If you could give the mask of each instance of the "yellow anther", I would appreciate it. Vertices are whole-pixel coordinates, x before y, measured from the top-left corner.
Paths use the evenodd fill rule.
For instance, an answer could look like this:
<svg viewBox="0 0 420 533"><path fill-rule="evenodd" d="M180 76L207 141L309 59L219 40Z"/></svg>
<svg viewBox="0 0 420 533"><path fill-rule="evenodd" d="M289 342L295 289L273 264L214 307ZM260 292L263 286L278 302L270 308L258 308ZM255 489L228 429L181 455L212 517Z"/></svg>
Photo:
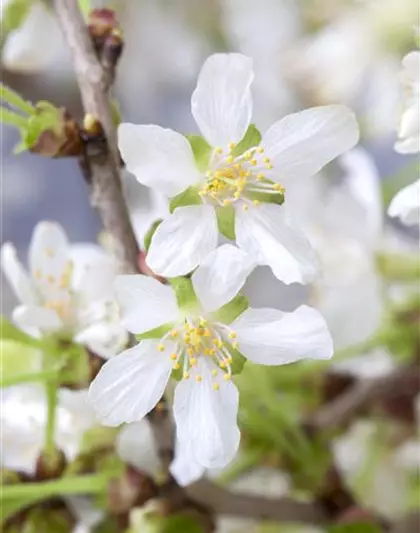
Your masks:
<svg viewBox="0 0 420 533"><path fill-rule="evenodd" d="M227 206L231 205L232 201L233 200L227 199L226 198L223 202L224 207L225 206Z"/></svg>
<svg viewBox="0 0 420 533"><path fill-rule="evenodd" d="M210 351L210 355L216 355L216 351L217 353L216 349L213 348L208 351Z"/></svg>
<svg viewBox="0 0 420 533"><path fill-rule="evenodd" d="M237 337L237 334L233 331L232 330L229 334L229 338L234 339Z"/></svg>
<svg viewBox="0 0 420 533"><path fill-rule="evenodd" d="M206 318L205 320L203 317L200 317L199 321L199 325L203 327L204 326L207 324Z"/></svg>
<svg viewBox="0 0 420 533"><path fill-rule="evenodd" d="M260 205L260 201L256 200L253 200L253 205L257 206Z"/></svg>
<svg viewBox="0 0 420 533"><path fill-rule="evenodd" d="M223 361L219 363L219 367L223 369L226 367L226 363Z"/></svg>
<svg viewBox="0 0 420 533"><path fill-rule="evenodd" d="M243 158L246 160L248 160L252 158L252 154L250 152L246 152L243 154Z"/></svg>
<svg viewBox="0 0 420 533"><path fill-rule="evenodd" d="M213 377L216 377L218 373L219 372L215 369L214 368L211 372Z"/></svg>
<svg viewBox="0 0 420 533"><path fill-rule="evenodd" d="M188 335L184 335L184 341L188 344L190 341L190 336Z"/></svg>
<svg viewBox="0 0 420 533"><path fill-rule="evenodd" d="M209 329L207 328L205 328L203 334L203 336L207 337L211 336L211 333Z"/></svg>
<svg viewBox="0 0 420 533"><path fill-rule="evenodd" d="M190 375L188 372L184 372L183 377L183 379L189 379Z"/></svg>
<svg viewBox="0 0 420 533"><path fill-rule="evenodd" d="M267 163L266 166L266 168L270 170L271 168L272 170L273 166L271 163Z"/></svg>
<svg viewBox="0 0 420 533"><path fill-rule="evenodd" d="M197 361L197 359L193 357L191 358L190 359L190 363L192 366L196 365Z"/></svg>
<svg viewBox="0 0 420 533"><path fill-rule="evenodd" d="M235 349L235 351L238 347L238 342L233 342L232 345L233 349Z"/></svg>
<svg viewBox="0 0 420 533"><path fill-rule="evenodd" d="M42 277L42 273L40 269L38 269L34 271L34 276L36 279L40 279Z"/></svg>
<svg viewBox="0 0 420 533"><path fill-rule="evenodd" d="M283 186L279 184L274 184L273 188L275 188L273 189L279 192L284 194L285 190Z"/></svg>
<svg viewBox="0 0 420 533"><path fill-rule="evenodd" d="M237 199L239 199L241 195L241 192L240 191L236 191L234 194L234 198Z"/></svg>
<svg viewBox="0 0 420 533"><path fill-rule="evenodd" d="M249 210L249 206L246 204L243 205L243 210L246 211L248 211Z"/></svg>
<svg viewBox="0 0 420 533"><path fill-rule="evenodd" d="M214 384L213 385L213 389L216 391L220 389L220 385L216 383Z"/></svg>
<svg viewBox="0 0 420 533"><path fill-rule="evenodd" d="M261 146L260 145L257 149L258 154L259 153L263 153L264 152L264 148Z"/></svg>
<svg viewBox="0 0 420 533"><path fill-rule="evenodd" d="M244 177L247 178L251 176L252 174L253 173L249 170L245 172L244 173Z"/></svg>
<svg viewBox="0 0 420 533"><path fill-rule="evenodd" d="M178 370L180 368L180 364L179 363L175 363L173 366L174 371L175 370Z"/></svg>
<svg viewBox="0 0 420 533"><path fill-rule="evenodd" d="M159 350L157 351L163 352L165 350L165 346L162 344L158 344L157 349Z"/></svg>
<svg viewBox="0 0 420 533"><path fill-rule="evenodd" d="M211 350L209 348L205 348L204 350L204 354L207 355L211 355Z"/></svg>
<svg viewBox="0 0 420 533"><path fill-rule="evenodd" d="M48 283L53 284L55 281L55 277L51 275L47 275L47 277L46 278Z"/></svg>
<svg viewBox="0 0 420 533"><path fill-rule="evenodd" d="M240 170L241 169L241 165L239 163L235 163L237 164L234 164L234 167L236 170Z"/></svg>
<svg viewBox="0 0 420 533"><path fill-rule="evenodd" d="M201 375L197 375L195 379L196 379L197 382L201 382L203 378L202 377Z"/></svg>
<svg viewBox="0 0 420 533"><path fill-rule="evenodd" d="M202 197L205 196L206 196L207 192L203 190L200 190L198 194Z"/></svg>
<svg viewBox="0 0 420 533"><path fill-rule="evenodd" d="M230 155L226 158L226 162L229 164L232 164L234 159L232 155Z"/></svg>
<svg viewBox="0 0 420 533"><path fill-rule="evenodd" d="M187 351L188 355L191 357L193 356L195 352L194 351L192 348L189 348Z"/></svg>
<svg viewBox="0 0 420 533"><path fill-rule="evenodd" d="M178 333L178 330L175 329L171 331L170 334L170 335L172 338L177 337Z"/></svg>
<svg viewBox="0 0 420 533"><path fill-rule="evenodd" d="M215 150L216 153L219 154L219 155L223 153L223 148L219 147L216 147Z"/></svg>
<svg viewBox="0 0 420 533"><path fill-rule="evenodd" d="M176 360L177 359L177 355L176 353L172 353L170 356L170 357L172 360Z"/></svg>
<svg viewBox="0 0 420 533"><path fill-rule="evenodd" d="M258 165L257 164L257 160L254 158L250 160L250 164L254 166Z"/></svg>
<svg viewBox="0 0 420 533"><path fill-rule="evenodd" d="M236 144L232 142L231 141L228 145L228 147L230 151L233 150L236 146Z"/></svg>
<svg viewBox="0 0 420 533"><path fill-rule="evenodd" d="M256 178L258 181L262 181L265 177L263 173L258 173L256 177Z"/></svg>
<svg viewBox="0 0 420 533"><path fill-rule="evenodd" d="M262 158L263 162L266 163L270 163L271 161L272 160L268 157L266 157Z"/></svg>
<svg viewBox="0 0 420 533"><path fill-rule="evenodd" d="M223 377L223 378L225 381L229 381L231 378L231 374L225 374Z"/></svg>

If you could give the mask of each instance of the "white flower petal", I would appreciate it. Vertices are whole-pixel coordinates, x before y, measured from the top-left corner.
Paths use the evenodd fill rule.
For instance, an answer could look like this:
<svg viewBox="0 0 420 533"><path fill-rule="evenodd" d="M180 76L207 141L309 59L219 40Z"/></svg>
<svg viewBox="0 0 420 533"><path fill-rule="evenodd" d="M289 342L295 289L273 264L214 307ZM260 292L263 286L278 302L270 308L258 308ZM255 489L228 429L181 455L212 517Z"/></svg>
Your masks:
<svg viewBox="0 0 420 533"><path fill-rule="evenodd" d="M192 205L190 206L177 208L173 214L161 223L153 237L146 260L149 267L157 274L167 277L173 277L186 274L198 266L217 246L218 234L217 220L214 208L208 205Z"/></svg>
<svg viewBox="0 0 420 533"><path fill-rule="evenodd" d="M192 282L197 296L204 309L208 312L218 309L235 297L244 284L248 275L251 273L255 265L253 258L245 252L234 246L229 244L225 244L212 252L200 265L192 276Z"/></svg>
<svg viewBox="0 0 420 533"><path fill-rule="evenodd" d="M238 390L232 382L222 381L219 391L213 389L211 370L206 361L200 361L198 369L203 379L199 384L193 379L183 380L176 386L173 409L177 430L177 436L181 446L189 446L194 460L206 468L213 468L224 467L232 460L236 453L239 445L240 435L237 425L237 417L239 398Z"/></svg>
<svg viewBox="0 0 420 533"><path fill-rule="evenodd" d="M78 332L73 338L74 342L85 345L96 354L106 359L107 359L121 351L124 348L128 341L128 333L119 322L115 323L105 321L92 324Z"/></svg>
<svg viewBox="0 0 420 533"><path fill-rule="evenodd" d="M196 167L192 149L187 139L180 134L170 129L166 129L156 125L136 125L125 122L118 127L118 142L120 151L128 171L134 174L139 182L147 186L158 190L169 197L177 195L200 179L200 173Z"/></svg>
<svg viewBox="0 0 420 533"><path fill-rule="evenodd" d="M117 426L124 422L133 422L141 420L157 403L163 394L171 372L173 363L168 355L174 348L174 343L165 343L167 353L160 353L157 349L157 341L145 340L136 346L108 360L92 383L89 390L89 400L96 414L103 424L110 426Z"/></svg>
<svg viewBox="0 0 420 533"><path fill-rule="evenodd" d="M72 279L72 287L84 300L84 302L90 302L96 300L103 300L104 298L111 297L113 293L112 288L117 272L117 265L114 259L109 255L99 246L88 243L84 243L70 246L70 253L73 262Z"/></svg>
<svg viewBox="0 0 420 533"><path fill-rule="evenodd" d="M187 486L193 483L202 477L206 469L196 461L189 444L190 443L182 444L178 441L176 445L175 457L169 468L170 472L180 486Z"/></svg>
<svg viewBox="0 0 420 533"><path fill-rule="evenodd" d="M251 207L248 212L238 208L236 212L235 222L236 240L238 246L254 257L261 264L269 265L277 278L287 284L296 282L301 283L306 283L313 280L316 276L318 271L318 262L317 257L308 240L300 230L294 227L288 218L283 207L273 204L262 204L257 207Z"/></svg>
<svg viewBox="0 0 420 533"><path fill-rule="evenodd" d="M353 147L358 141L359 135L357 123L354 115L347 107L340 105L327 106L311 108L298 113L289 115L272 125L263 137L262 145L265 150L266 155L272 159L274 169L265 173L271 178L286 185L287 191L287 182L316 174L322 167L339 155Z"/></svg>
<svg viewBox="0 0 420 533"><path fill-rule="evenodd" d="M191 102L192 112L202 134L211 146L217 146L226 147L229 142L237 142L242 139L250 123L252 112L252 101L250 86L254 76L253 72L252 59L240 54L214 54L207 59L203 66L199 75L196 89L193 93Z"/></svg>
<svg viewBox="0 0 420 533"><path fill-rule="evenodd" d="M237 318L231 325L232 329L236 332L240 352L253 362L268 365L278 365L290 363L307 358L314 359L330 359L333 354L333 347L332 340L325 322L319 312L312 308L305 306L301 306L292 313L286 313L273 309L248 309Z"/></svg>
<svg viewBox="0 0 420 533"><path fill-rule="evenodd" d="M121 309L122 318L122 322L127 329L133 333L139 334L167 323L178 320L180 314L175 295L171 287L163 284L151 277L140 275L126 275L122 276L118 276L115 282L116 297Z"/></svg>
<svg viewBox="0 0 420 533"><path fill-rule="evenodd" d="M1 248L1 267L12 289L19 300L26 305L36 305L39 301L39 296L33 283L27 272L17 257L17 253L15 247L10 243L5 243Z"/></svg>
<svg viewBox="0 0 420 533"><path fill-rule="evenodd" d="M52 332L60 329L63 325L61 320L55 311L41 307L33 306L26 306L22 305L15 308L12 317L14 322L20 327L25 330L30 330L34 328L46 331Z"/></svg>
<svg viewBox="0 0 420 533"><path fill-rule="evenodd" d="M57 292L56 283L51 283L46 281L49 277L56 282L67 273L69 267L70 251L68 240L63 228L59 224L52 222L40 222L34 230L29 249L29 264L31 273L34 278L38 280L38 285L42 291L50 294Z"/></svg>
<svg viewBox="0 0 420 533"><path fill-rule="evenodd" d="M420 224L420 179L412 184L400 190L393 199L388 209L389 216L400 218L401 222L407 225Z"/></svg>
<svg viewBox="0 0 420 533"><path fill-rule="evenodd" d="M149 475L154 476L159 472L161 466L156 449L150 424L145 418L141 421L129 424L122 428L117 437L116 444L116 451L119 457L125 462L144 472Z"/></svg>

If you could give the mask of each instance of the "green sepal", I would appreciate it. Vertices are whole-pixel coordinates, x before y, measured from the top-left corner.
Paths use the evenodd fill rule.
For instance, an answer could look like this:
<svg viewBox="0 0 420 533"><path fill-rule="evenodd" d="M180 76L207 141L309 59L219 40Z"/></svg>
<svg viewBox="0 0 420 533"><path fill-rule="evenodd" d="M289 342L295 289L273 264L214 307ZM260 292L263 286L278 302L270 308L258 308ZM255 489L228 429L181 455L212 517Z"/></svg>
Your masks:
<svg viewBox="0 0 420 533"><path fill-rule="evenodd" d="M216 209L218 228L220 233L230 240L235 240L235 211L233 206L229 206L219 207L219 205Z"/></svg>
<svg viewBox="0 0 420 533"><path fill-rule="evenodd" d="M136 339L139 341L147 339L160 339L174 327L174 323L167 323L165 324L147 331L141 334L136 334Z"/></svg>
<svg viewBox="0 0 420 533"><path fill-rule="evenodd" d="M183 276L173 278L169 278L168 280L174 290L179 308L183 311L190 312L195 310L199 307L199 303L193 287L191 279Z"/></svg>
<svg viewBox="0 0 420 533"><path fill-rule="evenodd" d="M187 135L186 137L190 144L192 149L195 160L196 166L201 172L205 172L208 168L212 148L207 142L204 138L198 135Z"/></svg>
<svg viewBox="0 0 420 533"><path fill-rule="evenodd" d="M150 247L151 241L157 229L162 222L162 219L159 219L152 223L152 224L148 230L144 238L144 249L148 252Z"/></svg>
<svg viewBox="0 0 420 533"><path fill-rule="evenodd" d="M233 375L237 375L241 373L246 362L246 358L237 350L232 347L229 343L225 343L231 355L232 359L232 363L230 363L230 365L231 371Z"/></svg>
<svg viewBox="0 0 420 533"><path fill-rule="evenodd" d="M280 205L284 204L284 194L280 193L280 192L276 194L272 194L260 192L248 192L247 190L246 194L247 198L251 199L252 200L256 200L262 203L274 203Z"/></svg>
<svg viewBox="0 0 420 533"><path fill-rule="evenodd" d="M186 189L181 193L171 199L169 203L169 210L171 214L176 208L181 207L192 205L198 205L202 203L202 199L198 193L198 188L191 186Z"/></svg>
<svg viewBox="0 0 420 533"><path fill-rule="evenodd" d="M175 381L180 382L183 378L183 370L182 365L179 366L181 367L177 369L173 368L171 375L171 376Z"/></svg>
<svg viewBox="0 0 420 533"><path fill-rule="evenodd" d="M231 153L234 158L242 154L249 149L259 145L262 138L261 134L254 124L251 124L248 128L243 138L232 151Z"/></svg>
<svg viewBox="0 0 420 533"><path fill-rule="evenodd" d="M225 324L230 324L241 314L249 307L249 303L247 298L242 295L237 295L229 302L223 306L213 313L213 318L217 321L221 322Z"/></svg>

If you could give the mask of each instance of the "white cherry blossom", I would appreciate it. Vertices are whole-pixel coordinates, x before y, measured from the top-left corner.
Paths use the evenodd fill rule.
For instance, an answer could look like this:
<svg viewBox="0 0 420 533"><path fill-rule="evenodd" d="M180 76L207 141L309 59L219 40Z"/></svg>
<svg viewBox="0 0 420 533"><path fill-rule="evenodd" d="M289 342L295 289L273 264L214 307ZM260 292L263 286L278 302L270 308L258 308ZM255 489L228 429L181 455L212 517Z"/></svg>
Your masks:
<svg viewBox="0 0 420 533"><path fill-rule="evenodd" d="M52 222L41 222L35 227L29 250L28 258L29 274L18 259L16 250L11 243L4 244L1 250L2 268L4 273L21 304L14 309L12 316L18 327L37 337L45 335L56 334L72 338L75 342L84 344L103 357L108 357L119 351L127 341L127 333L120 323L117 306L113 299L112 286L116 273L116 264L100 247L93 245L70 245L61 226Z"/></svg>
<svg viewBox="0 0 420 533"><path fill-rule="evenodd" d="M332 357L332 342L323 318L316 310L303 305L290 314L272 309L245 309L230 324L220 309L235 297L253 267L253 263L243 251L227 243L211 253L193 274L190 281L198 301L193 305L179 306L174 290L153 278L139 275L121 276L116 281L117 297L122 309L122 321L129 331L144 338L138 345L109 360L102 368L90 388L89 397L97 415L103 423L113 426L140 420L155 406L162 396L173 370L180 372L182 377L175 389L173 410L177 429L177 437L182 453L189 453L192 472L185 474L186 478L194 478L201 468L220 468L230 462L236 453L240 438L237 420L239 397L238 391L231 379L236 349L251 362L269 365L280 365L308 358L323 359Z"/></svg>
<svg viewBox="0 0 420 533"><path fill-rule="evenodd" d="M392 200L389 206L388 211L389 216L399 218L404 225L411 225L420 224L420 179L399 191Z"/></svg>
<svg viewBox="0 0 420 533"><path fill-rule="evenodd" d="M327 163L356 144L358 139L358 129L353 113L346 107L337 105L314 108L290 115L275 123L266 131L261 140L242 153L236 151L238 144L244 137L251 123L252 103L250 88L253 78L252 59L240 54L214 54L207 59L200 73L191 103L192 113L203 136L209 147L209 159L204 168L198 168L190 143L184 136L172 130L153 125L122 124L119 129L119 147L127 169L135 175L140 183L156 189L171 198L192 187L199 204L180 206L162 222L153 236L147 260L151 269L158 274L169 277L185 274L196 268L217 245L219 233L217 215L223 207L233 206L236 242L243 250L254 255L259 263L269 265L277 278L287 283L304 283L315 277L317 270L316 257L309 243L283 207L271 201L277 198L279 202L282 197L290 183L315 174Z"/></svg>

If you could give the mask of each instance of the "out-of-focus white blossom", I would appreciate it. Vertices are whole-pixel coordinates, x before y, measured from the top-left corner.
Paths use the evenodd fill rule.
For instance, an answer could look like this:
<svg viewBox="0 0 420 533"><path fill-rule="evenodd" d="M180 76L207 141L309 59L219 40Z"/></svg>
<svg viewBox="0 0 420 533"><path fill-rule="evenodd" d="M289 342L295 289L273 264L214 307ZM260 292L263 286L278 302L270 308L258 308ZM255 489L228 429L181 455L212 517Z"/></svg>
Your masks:
<svg viewBox="0 0 420 533"><path fill-rule="evenodd" d="M109 357L121 349L127 341L127 333L120 323L117 306L113 299L112 286L116 273L116 265L113 259L96 245L70 245L64 232L60 225L50 222L41 222L35 228L28 255L29 274L18 259L16 250L11 243L4 244L1 249L2 269L21 304L13 310L13 320L20 328L37 337L47 334L58 334L72 338L75 342L84 344L103 357Z"/></svg>
<svg viewBox="0 0 420 533"><path fill-rule="evenodd" d="M57 23L51 10L47 8L44 2L37 0L33 0L30 4L29 10L21 26L13 31L8 35L3 48L1 58L3 66L9 70L26 73L30 73L49 68L62 54L64 47L63 39ZM2 1L2 15L10 2Z"/></svg>
<svg viewBox="0 0 420 533"><path fill-rule="evenodd" d="M47 403L44 389L40 386L33 385L29 386L20 385L4 389L1 396L1 413L0 418L2 430L2 440L1 463L3 467L25 472L29 474L34 473L36 462L43 448L47 415ZM73 391L66 389L60 389L58 393L59 397L56 415L56 424L54 441L58 449L63 451L68 460L72 460L78 453L84 433L97 423L93 413L87 401L87 390Z"/></svg>
<svg viewBox="0 0 420 533"><path fill-rule="evenodd" d="M389 216L399 218L403 224L408 225L420 224L420 180L419 180L399 191L392 200L389 206L388 211Z"/></svg>

